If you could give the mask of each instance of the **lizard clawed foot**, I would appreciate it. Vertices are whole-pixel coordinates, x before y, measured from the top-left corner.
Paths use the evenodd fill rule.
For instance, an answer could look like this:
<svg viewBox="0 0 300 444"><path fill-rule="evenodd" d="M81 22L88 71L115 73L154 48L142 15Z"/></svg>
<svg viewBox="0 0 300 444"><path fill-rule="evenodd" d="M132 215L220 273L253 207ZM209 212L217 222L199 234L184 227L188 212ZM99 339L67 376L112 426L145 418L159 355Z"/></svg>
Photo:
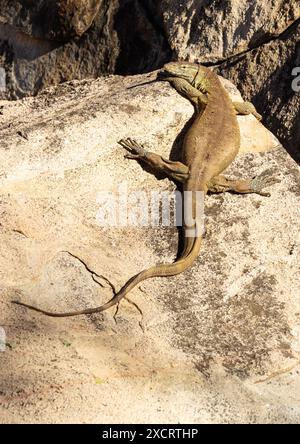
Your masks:
<svg viewBox="0 0 300 444"><path fill-rule="evenodd" d="M248 109L250 113L254 115L257 119L259 121L263 120L262 119L262 115L258 113L258 112L255 107L252 103L247 101L248 102L244 102L245 105Z"/></svg>
<svg viewBox="0 0 300 444"><path fill-rule="evenodd" d="M181 162L169 160L153 152L147 151L146 150L143 145L139 144L134 140L130 138L126 138L128 139L123 139L118 142L122 147L129 151L129 154L125 155L125 158L134 159L140 161L145 164L154 172L158 174L162 174L172 179L180 182L184 182L188 178L189 174L189 168Z"/></svg>
<svg viewBox="0 0 300 444"><path fill-rule="evenodd" d="M253 193L256 193L262 196L264 196L269 197L271 193L262 191L264 188L279 182L279 179L276 178L272 176L270 176L270 170L266 170L257 176L252 179L250 184L250 188Z"/></svg>
<svg viewBox="0 0 300 444"><path fill-rule="evenodd" d="M137 143L134 139L128 138L127 139L123 139L118 142L122 147L129 151L129 153L125 155L125 158L139 160L139 159L143 159L146 157L147 153L143 145Z"/></svg>

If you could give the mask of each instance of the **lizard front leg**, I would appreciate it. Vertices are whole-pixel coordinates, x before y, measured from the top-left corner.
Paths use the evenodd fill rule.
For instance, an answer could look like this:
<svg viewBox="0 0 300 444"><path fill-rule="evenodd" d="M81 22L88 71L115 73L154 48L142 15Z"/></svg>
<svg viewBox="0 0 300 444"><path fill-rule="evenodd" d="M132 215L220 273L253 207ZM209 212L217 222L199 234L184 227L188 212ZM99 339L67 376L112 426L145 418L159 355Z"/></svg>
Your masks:
<svg viewBox="0 0 300 444"><path fill-rule="evenodd" d="M134 140L130 138L126 139L121 139L118 143L130 152L124 156L129 159L134 159L143 163L149 166L154 172L163 173L168 177L178 182L184 182L188 179L189 175L189 170L187 166L182 163L178 161L172 161L165 158L155 153L146 150L143 145L139 144Z"/></svg>
<svg viewBox="0 0 300 444"><path fill-rule="evenodd" d="M200 113L204 109L208 102L207 94L202 91L193 85L192 85L186 80L182 78L178 77L172 77L164 79L167 81L176 89L176 91L182 95L190 101L195 107L197 112Z"/></svg>
<svg viewBox="0 0 300 444"><path fill-rule="evenodd" d="M251 179L245 179L247 180L240 179L236 180L228 178L222 175L217 176L212 179L208 184L208 191L211 193L234 192L234 193L243 194L255 193L264 196L270 196L270 193L263 191L264 188L269 186L279 181L277 179L269 175L270 172L267 170L257 176Z"/></svg>
<svg viewBox="0 0 300 444"><path fill-rule="evenodd" d="M258 113L255 107L251 102L247 101L243 102L239 102L233 101L233 103L236 113L240 115L247 115L252 114L260 121L262 120L262 116Z"/></svg>
<svg viewBox="0 0 300 444"><path fill-rule="evenodd" d="M247 101L239 102L233 100L233 105L237 115L248 115L252 114L260 121L262 120L262 116L258 113L255 107L251 102ZM200 66L191 84L191 85L201 93L201 97L202 101L209 88L209 83L205 77L204 77Z"/></svg>

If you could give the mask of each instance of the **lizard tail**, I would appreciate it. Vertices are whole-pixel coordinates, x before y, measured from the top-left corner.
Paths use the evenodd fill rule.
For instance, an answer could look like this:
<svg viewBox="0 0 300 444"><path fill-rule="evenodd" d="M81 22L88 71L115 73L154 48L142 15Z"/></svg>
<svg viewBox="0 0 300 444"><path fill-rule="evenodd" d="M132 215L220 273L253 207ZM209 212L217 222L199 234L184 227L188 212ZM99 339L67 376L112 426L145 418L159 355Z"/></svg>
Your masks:
<svg viewBox="0 0 300 444"><path fill-rule="evenodd" d="M193 239L193 244L182 257L172 264L162 264L142 271L130 279L113 298L101 306L80 311L61 313L49 312L33 306L17 301L12 301L12 303L19 305L43 314L52 317L70 317L80 315L85 315L103 312L104 311L117 304L123 298L137 285L144 280L155 277L163 277L172 276L183 272L193 264L199 253L201 242L201 236L198 236Z"/></svg>

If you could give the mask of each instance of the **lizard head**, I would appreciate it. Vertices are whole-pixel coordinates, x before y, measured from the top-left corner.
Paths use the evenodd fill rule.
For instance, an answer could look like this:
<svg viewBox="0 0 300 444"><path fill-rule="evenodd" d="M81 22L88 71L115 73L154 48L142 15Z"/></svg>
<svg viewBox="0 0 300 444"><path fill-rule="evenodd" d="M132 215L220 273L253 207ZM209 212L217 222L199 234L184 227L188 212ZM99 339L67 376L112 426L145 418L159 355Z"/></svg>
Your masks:
<svg viewBox="0 0 300 444"><path fill-rule="evenodd" d="M191 83L198 71L198 65L186 62L171 62L166 64L165 64L161 72L162 77L163 76L170 76L179 77L184 79Z"/></svg>
<svg viewBox="0 0 300 444"><path fill-rule="evenodd" d="M208 90L209 83L207 79L207 68L203 66L197 64L186 62L171 62L166 64L165 64L159 75L160 78L167 77L179 77L187 81L192 85L197 87L204 92Z"/></svg>

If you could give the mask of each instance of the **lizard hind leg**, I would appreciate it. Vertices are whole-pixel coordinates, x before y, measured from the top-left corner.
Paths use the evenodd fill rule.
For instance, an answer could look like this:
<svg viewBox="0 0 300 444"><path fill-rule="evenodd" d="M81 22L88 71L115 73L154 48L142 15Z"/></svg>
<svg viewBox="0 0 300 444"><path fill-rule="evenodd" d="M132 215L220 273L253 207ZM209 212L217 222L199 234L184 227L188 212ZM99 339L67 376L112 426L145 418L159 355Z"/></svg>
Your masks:
<svg viewBox="0 0 300 444"><path fill-rule="evenodd" d="M222 175L217 176L212 179L208 184L208 191L211 193L234 192L234 193L243 194L255 193L264 196L269 197L270 193L263 191L264 188L278 182L278 179L271 176L269 170L265 170L264 172L257 176L251 179L240 179L236 180L234 179L230 179Z"/></svg>
<svg viewBox="0 0 300 444"><path fill-rule="evenodd" d="M134 159L143 163L149 166L154 172L159 173L164 173L168 177L178 182L184 182L188 179L189 175L189 170L187 166L182 163L178 161L172 161L165 158L155 153L146 150L143 145L139 144L134 140L130 138L126 139L121 139L118 143L129 152L129 153L124 156L129 159Z"/></svg>

